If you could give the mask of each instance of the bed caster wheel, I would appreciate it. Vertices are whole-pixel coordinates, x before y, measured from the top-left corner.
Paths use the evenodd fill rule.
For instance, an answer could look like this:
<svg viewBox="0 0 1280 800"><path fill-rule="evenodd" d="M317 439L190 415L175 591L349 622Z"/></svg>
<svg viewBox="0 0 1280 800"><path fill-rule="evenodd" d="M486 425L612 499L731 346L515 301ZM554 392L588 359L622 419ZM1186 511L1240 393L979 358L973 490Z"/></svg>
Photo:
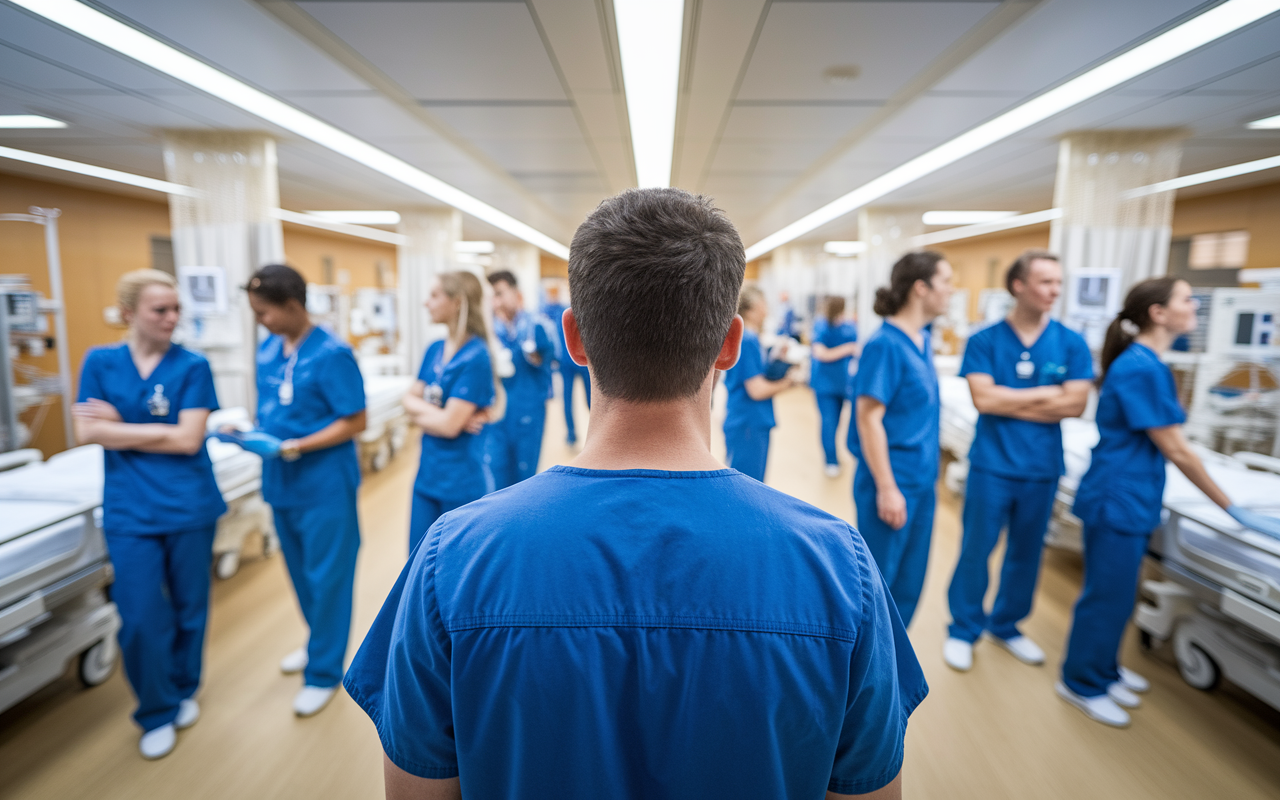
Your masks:
<svg viewBox="0 0 1280 800"><path fill-rule="evenodd" d="M373 472L379 472L385 469L389 465L392 456L390 444L387 441L380 442L372 457L370 465Z"/></svg>
<svg viewBox="0 0 1280 800"><path fill-rule="evenodd" d="M1187 643L1178 655L1177 660L1179 671L1186 683L1194 688L1209 692L1216 687L1220 679L1220 669L1213 659L1202 649L1195 644Z"/></svg>
<svg viewBox="0 0 1280 800"><path fill-rule="evenodd" d="M1153 649L1154 641L1152 634L1144 630L1139 630L1139 644L1142 650L1150 652Z"/></svg>
<svg viewBox="0 0 1280 800"><path fill-rule="evenodd" d="M219 579L225 580L231 578L238 570L240 556L238 552L223 553L218 556L215 568L215 573Z"/></svg>
<svg viewBox="0 0 1280 800"><path fill-rule="evenodd" d="M113 671L119 655L118 646L114 635L101 640L82 653L79 658L78 675L82 683L87 687L95 687L105 682L110 676Z"/></svg>

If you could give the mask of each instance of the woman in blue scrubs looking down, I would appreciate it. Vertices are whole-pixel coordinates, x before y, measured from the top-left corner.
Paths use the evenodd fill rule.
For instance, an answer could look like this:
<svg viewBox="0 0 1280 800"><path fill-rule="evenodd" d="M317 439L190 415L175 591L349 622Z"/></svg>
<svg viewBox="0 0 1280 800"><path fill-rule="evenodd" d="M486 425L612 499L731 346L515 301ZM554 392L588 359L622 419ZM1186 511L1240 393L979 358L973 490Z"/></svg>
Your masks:
<svg viewBox="0 0 1280 800"><path fill-rule="evenodd" d="M1096 416L1100 438L1092 453L1091 465L1077 490L1073 513L1083 521L1084 555L1084 586L1075 608L1057 693L1094 720L1119 728L1130 724L1128 709L1141 705L1136 693L1148 690L1149 684L1143 677L1118 665L1118 651L1136 600L1141 566L1151 532L1160 525L1167 458L1211 500L1244 526L1280 536L1280 521L1236 507L1211 477L1181 431L1186 416L1179 403L1172 371L1160 360L1176 338L1195 329L1197 305L1187 281L1166 277L1141 281L1129 291L1122 310L1109 327L1101 354L1102 377Z"/></svg>
<svg viewBox="0 0 1280 800"><path fill-rule="evenodd" d="M123 621L118 636L128 680L139 702L133 718L143 728L140 753L149 760L169 754L176 742L176 730L192 726L201 714L195 695L199 687L208 609L213 541L217 520L226 509L204 444L207 416L218 407L210 364L201 356L170 341L179 319L179 299L174 277L154 270L138 270L122 276L117 288L119 307L130 329L124 343L91 349L83 364L77 404L72 408L78 442L104 446L103 526L116 577L110 593Z"/></svg>
<svg viewBox="0 0 1280 800"><path fill-rule="evenodd" d="M260 345L257 357L258 427L282 440L279 457L263 460L262 496L271 505L283 555L310 635L305 647L288 654L279 665L286 674L302 672L304 684L292 705L297 716L311 716L325 707L341 682L350 629L356 560L360 542L357 502L360 472L354 439L366 426L364 382L350 347L326 330L312 324L306 308L306 282L299 273L286 265L269 265L256 272L246 287L255 318L271 334Z"/></svg>
<svg viewBox="0 0 1280 800"><path fill-rule="evenodd" d="M766 375L768 360L759 338L768 310L763 292L757 286L747 285L740 291L738 311L745 324L740 356L736 364L724 373L725 386L728 391L726 417L723 426L726 444L726 465L763 483L766 471L770 433L775 424L772 398L796 383L789 375L772 381Z"/></svg>
<svg viewBox="0 0 1280 800"><path fill-rule="evenodd" d="M402 401L412 422L423 431L420 466L414 485L409 536L410 553L437 518L494 490L494 479L485 458L484 424L501 421L503 403L497 387L488 340L488 328L483 311L483 288L478 278L467 271L441 273L425 304L434 323L448 326L448 337L429 345L417 378Z"/></svg>
<svg viewBox="0 0 1280 800"><path fill-rule="evenodd" d="M855 383L855 424L850 425L848 445L858 462L853 485L858 528L884 576L904 625L910 624L923 589L934 517L940 450L939 436L940 410L937 375L933 363L930 325L936 317L946 312L952 291L952 267L939 253L925 251L906 254L893 266L889 286L877 290L873 310L885 320L864 346Z"/></svg>
<svg viewBox="0 0 1280 800"><path fill-rule="evenodd" d="M850 366L858 351L856 326L844 318L845 300L841 297L830 297L826 299L824 316L815 321L812 338L812 358L810 384L815 396L821 420L821 440L825 458L825 475L831 478L837 477L840 472L836 441L837 429L846 404Z"/></svg>

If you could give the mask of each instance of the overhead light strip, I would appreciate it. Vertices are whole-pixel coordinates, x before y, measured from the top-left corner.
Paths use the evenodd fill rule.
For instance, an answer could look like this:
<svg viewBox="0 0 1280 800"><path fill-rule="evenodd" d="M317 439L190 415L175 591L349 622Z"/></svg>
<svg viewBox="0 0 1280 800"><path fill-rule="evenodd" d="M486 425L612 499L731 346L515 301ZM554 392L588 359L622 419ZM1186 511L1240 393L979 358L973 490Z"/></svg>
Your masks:
<svg viewBox="0 0 1280 800"><path fill-rule="evenodd" d="M1252 121L1245 126L1249 129L1258 130L1280 129L1280 115L1276 115L1270 117Z"/></svg>
<svg viewBox="0 0 1280 800"><path fill-rule="evenodd" d="M290 211L283 209L273 209L273 216L281 221L326 230L337 233L399 246L409 244L409 236L359 225L331 221L312 214Z"/></svg>
<svg viewBox="0 0 1280 800"><path fill-rule="evenodd" d="M0 146L0 157L105 180L170 194L192 197L200 196L198 190L182 185L134 174L41 154Z"/></svg>
<svg viewBox="0 0 1280 800"><path fill-rule="evenodd" d="M1132 49L909 161L777 231L747 249L747 260L757 258L774 249L934 172L1162 65L1280 10L1280 0L1229 0Z"/></svg>
<svg viewBox="0 0 1280 800"><path fill-rule="evenodd" d="M10 115L0 115L0 129L63 129L67 127L66 122L39 115L23 114L14 114Z"/></svg>
<svg viewBox="0 0 1280 800"><path fill-rule="evenodd" d="M497 227L560 258L568 258L569 248L543 233L463 191L376 147L240 81L144 33L75 0L10 0L14 4L113 50L244 110L264 120L353 160L459 210Z"/></svg>
<svg viewBox="0 0 1280 800"><path fill-rule="evenodd" d="M1280 168L1280 155L1189 175L1126 191L1120 195L1124 199L1131 199L1216 181L1269 169Z"/></svg>
<svg viewBox="0 0 1280 800"><path fill-rule="evenodd" d="M1052 221L1062 218L1064 213L1062 209L1055 208L1042 211L1009 217L995 221L964 226L913 237L911 241L913 247L925 247L940 243L975 237Z"/></svg>
<svg viewBox="0 0 1280 800"><path fill-rule="evenodd" d="M670 186L674 144L684 12L684 0L613 0L625 94L638 186L642 188L664 188Z"/></svg>

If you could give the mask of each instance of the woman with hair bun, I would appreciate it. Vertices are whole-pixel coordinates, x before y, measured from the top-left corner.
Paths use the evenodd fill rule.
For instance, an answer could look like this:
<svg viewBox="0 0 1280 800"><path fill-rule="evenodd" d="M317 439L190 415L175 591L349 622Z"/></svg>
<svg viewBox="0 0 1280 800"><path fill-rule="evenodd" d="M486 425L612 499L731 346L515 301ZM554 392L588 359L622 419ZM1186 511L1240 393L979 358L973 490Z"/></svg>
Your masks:
<svg viewBox="0 0 1280 800"><path fill-rule="evenodd" d="M905 254L893 267L889 286L877 290L873 311L885 320L864 346L854 383L855 423L849 426L848 446L858 461L853 486L858 528L885 579L904 625L910 625L924 585L936 501L935 484L938 475L940 410L937 375L933 365L930 323L947 310L952 290L952 266L937 252L924 251Z"/></svg>
<svg viewBox="0 0 1280 800"><path fill-rule="evenodd" d="M1084 587L1076 605L1057 693L1092 719L1116 727L1128 726L1130 718L1125 709L1141 705L1136 693L1149 689L1146 679L1118 664L1118 650L1136 599L1141 565L1151 532L1160 525L1167 458L1194 484L1244 526L1280 538L1280 521L1236 507L1208 473L1181 431L1186 416L1178 401L1173 373L1159 358L1179 336L1195 329L1197 305L1187 281L1165 277L1141 281L1128 292L1123 308L1108 329L1101 355L1102 374L1096 416L1100 438L1092 453L1091 465L1077 490L1073 513L1082 520L1084 541Z"/></svg>

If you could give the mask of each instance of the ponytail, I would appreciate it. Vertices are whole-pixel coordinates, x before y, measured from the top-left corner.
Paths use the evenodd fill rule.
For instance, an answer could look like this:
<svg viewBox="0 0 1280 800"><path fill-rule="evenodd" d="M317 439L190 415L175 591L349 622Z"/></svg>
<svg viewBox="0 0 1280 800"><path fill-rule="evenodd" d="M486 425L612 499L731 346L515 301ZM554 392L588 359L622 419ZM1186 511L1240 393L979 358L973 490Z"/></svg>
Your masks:
<svg viewBox="0 0 1280 800"><path fill-rule="evenodd" d="M899 259L892 268L889 286L877 289L873 307L873 312L882 317L888 317L898 313L908 303L913 289L917 281L931 282L937 271L937 266L944 258L941 254L933 251L917 251L906 254Z"/></svg>
<svg viewBox="0 0 1280 800"><path fill-rule="evenodd" d="M1180 279L1172 277L1149 278L1136 284L1127 293L1122 309L1108 327L1100 356L1101 370L1096 383L1101 385L1110 366L1133 342L1138 335L1151 327L1150 307L1154 305L1166 306L1172 297L1174 287Z"/></svg>

